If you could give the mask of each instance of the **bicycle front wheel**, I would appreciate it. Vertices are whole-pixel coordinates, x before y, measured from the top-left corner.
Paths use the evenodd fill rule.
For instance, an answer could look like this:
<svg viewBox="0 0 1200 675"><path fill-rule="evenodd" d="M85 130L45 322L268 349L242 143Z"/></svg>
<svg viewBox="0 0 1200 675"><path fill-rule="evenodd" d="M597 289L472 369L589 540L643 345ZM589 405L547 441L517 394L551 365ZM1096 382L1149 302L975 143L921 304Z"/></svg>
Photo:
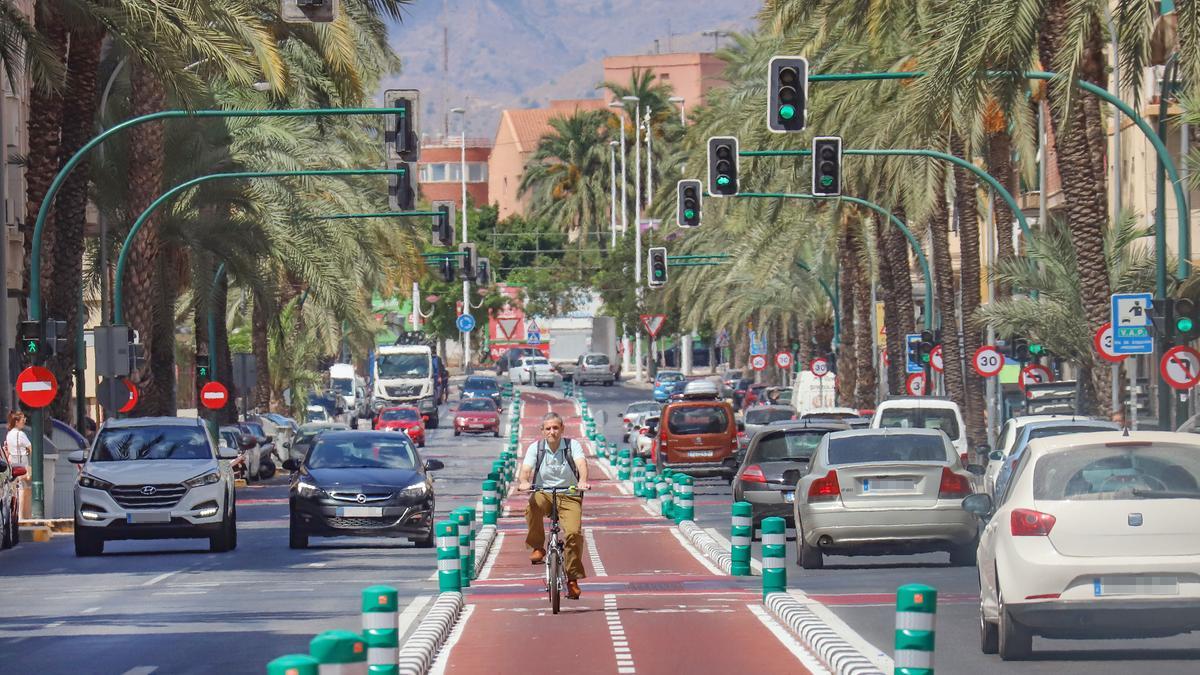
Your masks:
<svg viewBox="0 0 1200 675"><path fill-rule="evenodd" d="M558 614L560 610L561 594L562 590L561 575L562 558L557 551L552 551L548 561L548 570L550 582L549 587L550 600L553 614Z"/></svg>

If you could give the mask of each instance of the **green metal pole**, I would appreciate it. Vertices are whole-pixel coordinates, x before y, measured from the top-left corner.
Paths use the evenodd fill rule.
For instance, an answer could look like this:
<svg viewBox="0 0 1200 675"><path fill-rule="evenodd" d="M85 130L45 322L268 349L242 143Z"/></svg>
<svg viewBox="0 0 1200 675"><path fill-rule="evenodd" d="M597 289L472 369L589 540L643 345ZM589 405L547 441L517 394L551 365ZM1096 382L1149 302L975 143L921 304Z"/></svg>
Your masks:
<svg viewBox="0 0 1200 675"><path fill-rule="evenodd" d="M220 286L226 275L226 262L221 262L216 271L210 291L207 325L208 333L209 369L211 381L218 381L218 356L216 352L217 338L217 332L216 307L215 298ZM218 434L219 426L217 420L217 411L213 410L210 415L208 421L209 432L214 439L219 439Z"/></svg>
<svg viewBox="0 0 1200 675"><path fill-rule="evenodd" d="M818 282L830 301L833 308L834 322L834 331L833 342L835 346L840 343L840 308L838 300L834 293L830 289L826 281L814 272L814 270L801 260L797 260L796 263L798 267L807 272L814 274Z"/></svg>
<svg viewBox="0 0 1200 675"><path fill-rule="evenodd" d="M227 172L204 175L189 180L172 187L157 198L135 220L121 247L116 268L113 293L113 303L114 323L123 323L123 279L133 241L140 230L158 208L168 200L181 192L204 182L223 179L267 178L307 176L391 175L403 175L407 169L400 169L342 169L253 172Z"/></svg>
<svg viewBox="0 0 1200 675"><path fill-rule="evenodd" d="M441 215L442 211L400 211L396 212L363 213L351 214L337 214L317 217L318 220L339 220L348 219L371 218L405 217L426 216L434 216Z"/></svg>

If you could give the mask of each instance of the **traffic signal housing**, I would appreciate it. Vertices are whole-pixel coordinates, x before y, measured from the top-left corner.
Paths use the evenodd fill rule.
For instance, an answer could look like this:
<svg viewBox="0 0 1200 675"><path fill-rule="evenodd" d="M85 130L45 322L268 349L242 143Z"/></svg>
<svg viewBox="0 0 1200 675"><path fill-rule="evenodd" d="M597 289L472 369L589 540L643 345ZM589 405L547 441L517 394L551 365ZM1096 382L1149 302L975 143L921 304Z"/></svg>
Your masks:
<svg viewBox="0 0 1200 675"><path fill-rule="evenodd" d="M813 167L811 193L816 196L839 196L841 192L842 139L838 137L818 137L813 139Z"/></svg>
<svg viewBox="0 0 1200 675"><path fill-rule="evenodd" d="M1009 349L1011 357L1015 360L1023 364L1030 361L1032 354L1030 348L1030 343L1028 339L1023 337L1014 337L1009 342Z"/></svg>
<svg viewBox="0 0 1200 675"><path fill-rule="evenodd" d="M921 332L921 341L917 343L918 359L918 363L923 367L930 365L933 351L940 343L940 334L926 330Z"/></svg>
<svg viewBox="0 0 1200 675"><path fill-rule="evenodd" d="M38 360L42 355L43 334L41 322L36 321L21 321L19 328L18 335L20 351L23 357L28 360Z"/></svg>
<svg viewBox="0 0 1200 675"><path fill-rule="evenodd" d="M440 274L445 282L452 282L455 278L455 268L453 260L449 258L443 258L439 263Z"/></svg>
<svg viewBox="0 0 1200 675"><path fill-rule="evenodd" d="M434 209L440 213L433 217L433 230L431 240L435 243L445 246L452 246L455 239L455 202L444 201L434 202Z"/></svg>
<svg viewBox="0 0 1200 675"><path fill-rule="evenodd" d="M197 381L207 381L211 380L211 373L209 355L196 355L196 377Z"/></svg>
<svg viewBox="0 0 1200 675"><path fill-rule="evenodd" d="M680 227L699 227L701 223L702 195L702 182L695 179L686 179L678 182L677 187L677 219Z"/></svg>
<svg viewBox="0 0 1200 675"><path fill-rule="evenodd" d="M460 257L460 263L459 274L462 279L467 280L475 280L477 268L477 250L475 244L471 243L464 243L459 245L458 252L465 254Z"/></svg>
<svg viewBox="0 0 1200 675"><path fill-rule="evenodd" d="M653 247L648 249L648 263L647 267L648 275L648 286L651 288L660 288L665 286L668 280L668 272L667 251L665 247Z"/></svg>
<svg viewBox="0 0 1200 675"><path fill-rule="evenodd" d="M419 114L420 90L408 89L388 90L384 92L384 107L396 111L388 117L388 124L384 136L387 157L408 162L418 162L420 155Z"/></svg>
<svg viewBox="0 0 1200 675"><path fill-rule="evenodd" d="M710 137L708 144L708 163L709 193L713 196L719 197L732 196L738 194L739 145L737 137Z"/></svg>
<svg viewBox="0 0 1200 675"><path fill-rule="evenodd" d="M399 171L388 175L388 191L390 208L395 211L406 211L414 209L416 197L415 181L412 169L414 166L405 162L388 159L388 168Z"/></svg>
<svg viewBox="0 0 1200 675"><path fill-rule="evenodd" d="M144 366L146 361L144 345L137 342L131 342L129 348L129 355L130 373L137 372Z"/></svg>
<svg viewBox="0 0 1200 675"><path fill-rule="evenodd" d="M802 57L776 56L769 61L768 110L768 127L773 133L793 133L802 131L805 127L806 111L808 62Z"/></svg>
<svg viewBox="0 0 1200 675"><path fill-rule="evenodd" d="M1185 298L1173 299L1173 318L1174 336L1179 344L1185 344L1200 338L1200 304L1190 299Z"/></svg>
<svg viewBox="0 0 1200 675"><path fill-rule="evenodd" d="M477 261L475 270L476 278L476 284L481 287L486 287L491 285L491 269L489 259L480 257Z"/></svg>

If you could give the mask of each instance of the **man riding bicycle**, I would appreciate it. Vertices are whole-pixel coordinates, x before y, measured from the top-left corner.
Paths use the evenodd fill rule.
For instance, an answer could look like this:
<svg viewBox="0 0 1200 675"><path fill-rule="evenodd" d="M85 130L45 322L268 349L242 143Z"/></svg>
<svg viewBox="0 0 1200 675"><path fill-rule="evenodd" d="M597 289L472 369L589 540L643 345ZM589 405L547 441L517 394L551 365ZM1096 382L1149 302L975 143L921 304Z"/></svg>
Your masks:
<svg viewBox="0 0 1200 675"><path fill-rule="evenodd" d="M559 523L565 535L565 559L568 582L568 599L578 599L581 593L578 580L586 577L582 559L583 539L581 529L582 507L582 492L589 489L587 463L582 447L563 437L564 422L558 414L549 411L542 419L543 439L530 444L526 451L520 472L518 490L528 492L533 484L544 490L575 488L581 494L558 494ZM532 564L541 564L545 558L545 531L543 520L551 509L550 496L543 492L534 492L525 511L528 530L526 545L533 549L530 558Z"/></svg>

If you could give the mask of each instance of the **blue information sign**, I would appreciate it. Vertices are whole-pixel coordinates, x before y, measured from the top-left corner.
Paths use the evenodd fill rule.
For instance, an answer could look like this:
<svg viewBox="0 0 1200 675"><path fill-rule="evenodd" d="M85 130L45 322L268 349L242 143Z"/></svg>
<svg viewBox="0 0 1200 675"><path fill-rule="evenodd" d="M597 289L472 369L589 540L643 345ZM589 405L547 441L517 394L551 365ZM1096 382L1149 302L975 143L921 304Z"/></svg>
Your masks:
<svg viewBox="0 0 1200 675"><path fill-rule="evenodd" d="M469 314L462 314L457 317L456 322L457 328L462 332L470 332L476 327L476 322L473 316Z"/></svg>
<svg viewBox="0 0 1200 675"><path fill-rule="evenodd" d="M1112 352L1117 355L1140 354L1151 354L1154 349L1154 340L1151 328L1151 310L1153 303L1152 293L1126 293L1111 295L1111 320L1113 329Z"/></svg>
<svg viewBox="0 0 1200 675"><path fill-rule="evenodd" d="M919 373L923 373L924 369L921 364L913 362L912 360L908 359L908 355L916 352L916 345L921 342L921 334L905 334L906 351L905 353L906 373L910 374Z"/></svg>

